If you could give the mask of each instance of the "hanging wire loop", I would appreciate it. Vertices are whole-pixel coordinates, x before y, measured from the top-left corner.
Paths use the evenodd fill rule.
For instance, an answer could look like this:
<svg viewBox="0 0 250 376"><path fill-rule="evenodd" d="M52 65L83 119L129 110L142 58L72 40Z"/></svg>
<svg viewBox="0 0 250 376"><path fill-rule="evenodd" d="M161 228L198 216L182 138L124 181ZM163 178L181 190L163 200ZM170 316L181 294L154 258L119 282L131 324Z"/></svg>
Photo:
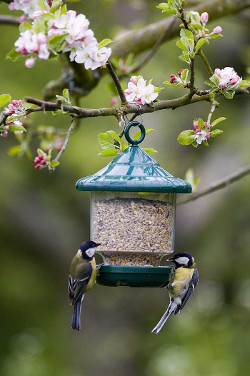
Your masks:
<svg viewBox="0 0 250 376"><path fill-rule="evenodd" d="M133 146L136 146L144 140L146 132L145 133L145 129L143 125L137 121L131 121L133 122L129 122L125 127L124 131L126 140ZM132 139L129 135L129 131L131 127L136 127L138 126L140 128L141 132L141 136L137 139Z"/></svg>

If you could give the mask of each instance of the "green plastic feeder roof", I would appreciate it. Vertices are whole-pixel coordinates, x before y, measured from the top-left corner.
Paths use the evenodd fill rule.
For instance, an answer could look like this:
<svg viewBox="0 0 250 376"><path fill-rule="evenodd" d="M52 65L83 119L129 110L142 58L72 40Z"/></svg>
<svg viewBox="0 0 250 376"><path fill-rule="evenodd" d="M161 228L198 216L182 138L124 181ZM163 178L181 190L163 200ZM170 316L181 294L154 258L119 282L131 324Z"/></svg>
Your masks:
<svg viewBox="0 0 250 376"><path fill-rule="evenodd" d="M193 190L191 184L181 179L175 177L161 167L154 158L153 158L141 148L135 145L129 147L115 158L105 167L96 173L92 175L78 180L76 184L76 189L80 191L111 191L140 192L179 193L189 193Z"/></svg>

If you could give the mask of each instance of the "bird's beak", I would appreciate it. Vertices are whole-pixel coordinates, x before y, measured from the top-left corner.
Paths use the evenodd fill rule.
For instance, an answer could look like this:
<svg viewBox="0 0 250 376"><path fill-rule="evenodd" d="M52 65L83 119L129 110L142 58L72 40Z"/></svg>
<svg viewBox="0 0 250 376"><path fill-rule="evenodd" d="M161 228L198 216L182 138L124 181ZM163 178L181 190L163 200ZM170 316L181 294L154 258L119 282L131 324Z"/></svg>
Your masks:
<svg viewBox="0 0 250 376"><path fill-rule="evenodd" d="M96 247L97 247L102 244L100 243L96 243Z"/></svg>

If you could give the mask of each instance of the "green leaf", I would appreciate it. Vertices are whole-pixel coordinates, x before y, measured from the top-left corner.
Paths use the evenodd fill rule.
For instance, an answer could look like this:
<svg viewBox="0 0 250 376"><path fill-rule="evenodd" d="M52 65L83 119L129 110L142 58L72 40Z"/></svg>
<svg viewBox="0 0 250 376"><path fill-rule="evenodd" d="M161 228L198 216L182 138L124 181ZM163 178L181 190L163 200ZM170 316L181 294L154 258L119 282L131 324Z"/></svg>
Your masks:
<svg viewBox="0 0 250 376"><path fill-rule="evenodd" d="M181 29L180 34L180 36L186 38L191 41L195 40L194 39L194 36L192 32L188 30L184 29Z"/></svg>
<svg viewBox="0 0 250 376"><path fill-rule="evenodd" d="M143 150L149 154L159 153L155 150L156 149L151 148L142 148Z"/></svg>
<svg viewBox="0 0 250 376"><path fill-rule="evenodd" d="M212 131L210 134L211 137L215 137L220 134L224 132L223 131L219 129L215 129L217 130Z"/></svg>
<svg viewBox="0 0 250 376"><path fill-rule="evenodd" d="M250 81L244 80L242 80L239 86L241 87L250 86Z"/></svg>
<svg viewBox="0 0 250 376"><path fill-rule="evenodd" d="M98 48L104 47L108 45L113 42L111 39L106 39L102 40L98 45Z"/></svg>
<svg viewBox="0 0 250 376"><path fill-rule="evenodd" d="M127 147L127 145L124 140L121 139L120 146L121 150L124 151Z"/></svg>
<svg viewBox="0 0 250 376"><path fill-rule="evenodd" d="M116 140L116 141L120 143L121 139L117 134L115 131L111 130L105 132L109 135L107 136L109 136Z"/></svg>
<svg viewBox="0 0 250 376"><path fill-rule="evenodd" d="M204 122L200 117L198 120L199 129L200 128L202 130L206 130L206 128Z"/></svg>
<svg viewBox="0 0 250 376"><path fill-rule="evenodd" d="M141 131L140 130L136 132L133 137L135 139L139 139L141 135ZM146 135L156 130L149 128L145 128L145 133Z"/></svg>
<svg viewBox="0 0 250 376"><path fill-rule="evenodd" d="M194 140L195 134L193 130L188 130L181 132L178 137L177 140L178 140L180 144L184 145L188 145L194 142Z"/></svg>
<svg viewBox="0 0 250 376"><path fill-rule="evenodd" d="M65 34L58 35L54 35L48 38L47 43L48 47L52 49L59 50L62 48L62 45L66 38L68 34L69 33L65 33Z"/></svg>
<svg viewBox="0 0 250 376"><path fill-rule="evenodd" d="M213 74L209 79L210 81L216 85L220 84L219 83L219 77L215 74Z"/></svg>
<svg viewBox="0 0 250 376"><path fill-rule="evenodd" d="M155 93L159 93L165 88L161 87L155 87L154 90Z"/></svg>
<svg viewBox="0 0 250 376"><path fill-rule="evenodd" d="M208 147L209 145L207 140L204 140L203 143L204 146Z"/></svg>
<svg viewBox="0 0 250 376"><path fill-rule="evenodd" d="M106 149L114 148L114 144L111 141L107 133L102 133L98 134L98 140L101 147L101 148Z"/></svg>
<svg viewBox="0 0 250 376"><path fill-rule="evenodd" d="M59 165L60 163L58 161L54 160L50 162L49 163L49 167L55 167Z"/></svg>
<svg viewBox="0 0 250 376"><path fill-rule="evenodd" d="M163 82L163 83L169 86L177 87L181 87L184 86L180 83L172 83L168 81L167 81Z"/></svg>
<svg viewBox="0 0 250 376"><path fill-rule="evenodd" d="M211 34L210 37L210 39L215 39L219 37L223 37L223 35L221 34Z"/></svg>
<svg viewBox="0 0 250 376"><path fill-rule="evenodd" d="M44 0L38 0L38 5L40 9L40 10L45 11L49 11L49 7L47 2Z"/></svg>
<svg viewBox="0 0 250 376"><path fill-rule="evenodd" d="M40 156L41 154L46 160L47 156L47 155L42 149L38 148L37 150L37 154Z"/></svg>
<svg viewBox="0 0 250 376"><path fill-rule="evenodd" d="M11 101L11 96L8 94L4 94L0 95L0 108L4 107L7 103Z"/></svg>
<svg viewBox="0 0 250 376"><path fill-rule="evenodd" d="M9 59L15 62L16 61L22 57L24 57L24 56L20 51L16 51L14 47L6 56L6 59Z"/></svg>
<svg viewBox="0 0 250 376"><path fill-rule="evenodd" d="M19 27L19 31L22 32L23 32L29 29L31 30L32 29L32 25L26 22L22 22Z"/></svg>
<svg viewBox="0 0 250 376"><path fill-rule="evenodd" d="M59 9L63 4L62 0L53 0L52 5L50 9L51 14L52 13L56 13L54 12Z"/></svg>
<svg viewBox="0 0 250 376"><path fill-rule="evenodd" d="M183 54L179 56L180 59L185 62L189 64L191 63L190 57L189 54L184 52Z"/></svg>
<svg viewBox="0 0 250 376"><path fill-rule="evenodd" d="M233 99L235 92L236 91L229 91L231 90L227 91L223 93L226 98L229 99Z"/></svg>
<svg viewBox="0 0 250 376"><path fill-rule="evenodd" d="M65 88L64 90L63 88L63 96L66 98L68 102L70 101L69 96L69 89Z"/></svg>
<svg viewBox="0 0 250 376"><path fill-rule="evenodd" d="M187 52L188 48L179 40L176 42L176 46L183 50L186 50Z"/></svg>
<svg viewBox="0 0 250 376"><path fill-rule="evenodd" d="M195 49L197 53L198 51L205 43L208 44L209 44L208 40L204 38L201 38L196 44Z"/></svg>
<svg viewBox="0 0 250 376"><path fill-rule="evenodd" d="M218 124L220 122L226 120L226 118L225 117L221 117L215 120L211 123L211 128Z"/></svg>
<svg viewBox="0 0 250 376"><path fill-rule="evenodd" d="M119 151L117 149L109 148L111 149L107 149L102 151L97 155L100 156L105 156L103 157L113 156L119 154Z"/></svg>
<svg viewBox="0 0 250 376"><path fill-rule="evenodd" d="M188 77L189 71L188 69L184 69L181 74L181 79L184 81L186 81Z"/></svg>
<svg viewBox="0 0 250 376"><path fill-rule="evenodd" d="M19 125L10 125L9 128L9 130L14 132L15 131L26 131L26 130L23 126Z"/></svg>
<svg viewBox="0 0 250 376"><path fill-rule="evenodd" d="M22 148L21 145L16 145L12 147L8 150L8 155L12 156L16 156L17 155L21 152Z"/></svg>

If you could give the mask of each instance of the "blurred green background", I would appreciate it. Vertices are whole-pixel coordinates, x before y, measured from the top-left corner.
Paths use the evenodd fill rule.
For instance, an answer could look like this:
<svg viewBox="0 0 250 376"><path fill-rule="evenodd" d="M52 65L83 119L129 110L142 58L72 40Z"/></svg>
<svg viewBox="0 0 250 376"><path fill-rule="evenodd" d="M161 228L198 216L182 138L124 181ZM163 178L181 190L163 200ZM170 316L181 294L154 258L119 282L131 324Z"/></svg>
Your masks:
<svg viewBox="0 0 250 376"><path fill-rule="evenodd" d="M250 175L223 190L187 204L180 205L177 210L176 251L187 251L192 253L198 265L200 281L196 291L180 317L171 317L157 337L150 332L168 305L167 292L163 289L108 288L97 286L85 297L82 313L82 330L78 333L70 328L72 310L67 301L67 279L69 264L80 243L89 238L89 194L75 191L74 185L78 178L94 173L111 160L97 156L99 149L97 134L108 129L119 131L118 123L111 117L82 120L80 128L72 137L55 173L50 175L47 170L34 171L32 159L9 157L8 149L18 143L13 135L0 139L0 209L1 265L0 280L0 375L5 376L78 376L82 375L181 376L188 374L195 376L245 376L249 374L249 334L250 284L248 263L250 240ZM181 131L190 128L195 117L206 118L210 108L209 103L198 103L172 111L163 111L143 116L145 126L157 130L148 136L143 146L153 147L159 152L154 156L163 167L176 176L183 178L187 169L192 167L196 176L200 176L202 187L234 171L239 167L249 164L250 155L249 140L249 98L241 96L231 101L220 98L220 106L215 115L228 117L222 126L224 134L212 141L209 148L180 147L176 139ZM86 14L98 39L114 38L117 33L161 19L163 15L155 7L158 1L93 0L89 2L70 3L69 7ZM23 61L13 63L4 58L19 35L16 26L0 25L1 40L0 81L0 93L9 93L14 100L30 96L42 99L42 90L47 82L60 76L60 66L56 61L46 62L40 61L30 70L24 68ZM208 27L222 25L224 37L211 42L204 50L214 68L234 67L240 76L246 77L246 68L249 63L249 25L247 14L227 17ZM140 73L147 79L153 78L153 83L158 86L183 67L174 40L161 47L158 53ZM109 106L111 97L105 88L109 78L105 77L91 94L80 102L80 106L93 108ZM50 125L67 129L70 122L69 117L41 113L32 115L35 125ZM177 97L183 92L167 88L160 95L161 99ZM198 82L207 79L204 69L199 61L196 66ZM6 4L0 3L1 14L9 14ZM34 156L39 141L35 139L32 148ZM142 56L136 58L139 63Z"/></svg>

